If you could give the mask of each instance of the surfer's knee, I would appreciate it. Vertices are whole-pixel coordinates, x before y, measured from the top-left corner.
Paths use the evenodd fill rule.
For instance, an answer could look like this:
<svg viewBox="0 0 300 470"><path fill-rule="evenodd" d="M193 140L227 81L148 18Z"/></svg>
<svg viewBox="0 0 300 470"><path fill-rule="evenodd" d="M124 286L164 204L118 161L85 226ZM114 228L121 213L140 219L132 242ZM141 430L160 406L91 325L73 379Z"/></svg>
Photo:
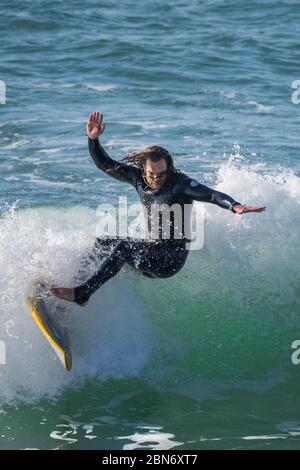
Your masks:
<svg viewBox="0 0 300 470"><path fill-rule="evenodd" d="M171 265L165 268L159 270L157 274L157 277L166 278L172 277L175 275L183 268L184 264L179 264L181 265Z"/></svg>
<svg viewBox="0 0 300 470"><path fill-rule="evenodd" d="M168 278L172 277L177 274L177 272L180 270L176 269L178 270L170 271L165 271L159 272L156 276L160 278Z"/></svg>

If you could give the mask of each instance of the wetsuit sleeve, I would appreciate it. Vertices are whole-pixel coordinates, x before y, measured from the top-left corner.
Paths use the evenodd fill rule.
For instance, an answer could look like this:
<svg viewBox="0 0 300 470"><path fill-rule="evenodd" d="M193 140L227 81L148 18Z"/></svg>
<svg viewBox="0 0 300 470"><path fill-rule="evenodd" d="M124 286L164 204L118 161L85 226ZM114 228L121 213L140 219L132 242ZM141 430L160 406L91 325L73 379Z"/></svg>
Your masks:
<svg viewBox="0 0 300 470"><path fill-rule="evenodd" d="M101 170L107 174L120 181L129 183L135 186L139 171L138 169L130 165L125 164L112 159L106 152L100 143L98 139L92 139L88 138L88 145L90 154L96 166Z"/></svg>
<svg viewBox="0 0 300 470"><path fill-rule="evenodd" d="M180 192L182 193L191 199L197 201L206 202L214 204L225 209L228 209L235 213L233 209L234 205L240 204L227 194L214 190L206 186L191 178L186 178L180 185Z"/></svg>

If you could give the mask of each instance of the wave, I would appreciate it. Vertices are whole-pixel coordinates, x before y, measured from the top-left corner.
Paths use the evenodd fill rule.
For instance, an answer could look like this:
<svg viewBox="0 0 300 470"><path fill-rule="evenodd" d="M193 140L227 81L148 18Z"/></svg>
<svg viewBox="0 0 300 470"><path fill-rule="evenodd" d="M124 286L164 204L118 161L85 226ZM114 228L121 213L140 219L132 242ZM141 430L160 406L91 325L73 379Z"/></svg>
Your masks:
<svg viewBox="0 0 300 470"><path fill-rule="evenodd" d="M143 278L127 267L92 296L88 305L85 309L68 304L67 309L73 341L74 369L67 374L38 330L28 312L25 299L31 280L45 277L56 285L71 286L74 274L78 271L82 253L92 245L96 231L96 216L94 210L80 206L69 209L50 207L19 209L13 206L4 211L0 220L0 310L1 314L0 339L6 343L6 365L0 365L0 394L3 404L20 400L37 400L44 396L56 397L65 388L80 386L87 379L101 380L137 377L155 386L196 396L212 396L232 388L244 388L261 392L278 383L286 381L297 371L291 362L291 344L300 334L300 298L299 275L300 179L289 170L268 172L250 165L239 167L233 159L219 168L217 189L228 193L243 203L268 205L264 214L248 214L238 216L209 204L204 205L205 222L204 245L201 250L191 252L183 270L172 278L157 280Z"/></svg>

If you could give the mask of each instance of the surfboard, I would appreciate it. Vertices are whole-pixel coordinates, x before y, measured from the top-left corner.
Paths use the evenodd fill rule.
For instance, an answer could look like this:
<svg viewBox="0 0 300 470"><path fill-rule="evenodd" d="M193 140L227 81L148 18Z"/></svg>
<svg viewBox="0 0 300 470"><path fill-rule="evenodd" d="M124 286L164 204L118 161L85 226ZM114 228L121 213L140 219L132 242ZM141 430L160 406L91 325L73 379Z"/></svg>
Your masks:
<svg viewBox="0 0 300 470"><path fill-rule="evenodd" d="M53 306L49 302L49 298L50 296L45 293L45 287L41 282L34 285L34 294L26 297L27 304L33 318L46 339L53 349L67 371L70 371L72 367L71 339L67 329L62 325L59 322L55 315L53 315Z"/></svg>

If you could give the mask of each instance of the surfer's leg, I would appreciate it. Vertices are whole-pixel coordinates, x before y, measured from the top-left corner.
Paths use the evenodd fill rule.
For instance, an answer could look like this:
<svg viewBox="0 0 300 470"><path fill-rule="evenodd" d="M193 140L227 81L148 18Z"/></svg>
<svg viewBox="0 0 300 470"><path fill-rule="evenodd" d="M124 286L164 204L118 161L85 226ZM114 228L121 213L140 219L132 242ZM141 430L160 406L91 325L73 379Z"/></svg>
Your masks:
<svg viewBox="0 0 300 470"><path fill-rule="evenodd" d="M117 240L113 249L102 264L97 272L89 279L84 283L74 288L74 301L80 305L87 302L90 296L100 287L106 282L117 274L126 261L129 259L129 249L130 243L126 240ZM106 239L106 244L110 245L110 240ZM115 242L116 242L116 239L111 239Z"/></svg>
<svg viewBox="0 0 300 470"><path fill-rule="evenodd" d="M169 277L175 274L181 269L185 262L187 257L187 251L175 245L168 245L160 243L157 244L148 240L134 240L130 239L106 238L95 244L96 250L92 255L99 253L99 243L106 246L111 250L111 244L113 248L107 256L105 260L95 274L85 282L72 289L72 295L74 291L74 301L80 305L85 304L93 293L106 282L117 274L125 263L127 263L147 276L152 277Z"/></svg>
<svg viewBox="0 0 300 470"><path fill-rule="evenodd" d="M99 266L99 260L104 259L111 253L114 247L118 244L120 240L116 237L110 237L112 238L105 237L107 238L97 238L92 248L89 248L84 252L80 261L80 266L78 271L73 278L74 284L82 283L86 279L88 270L97 266Z"/></svg>
<svg viewBox="0 0 300 470"><path fill-rule="evenodd" d="M150 242L146 240L141 240L133 244L128 257L127 262L145 276L153 278L164 278L174 276L184 265L188 255L188 250L186 250L184 244L172 243L160 243Z"/></svg>
<svg viewBox="0 0 300 470"><path fill-rule="evenodd" d="M97 238L93 246L85 251L80 261L80 266L78 271L73 278L72 283L76 285L77 284L82 284L87 280L88 272L94 272L99 270L99 260L103 262L103 260L109 256L118 243L120 243L120 237L104 237L102 238ZM70 301L74 301L74 288L58 287L53 286L49 289L53 294L59 298ZM79 304L83 307L88 301L84 301Z"/></svg>

